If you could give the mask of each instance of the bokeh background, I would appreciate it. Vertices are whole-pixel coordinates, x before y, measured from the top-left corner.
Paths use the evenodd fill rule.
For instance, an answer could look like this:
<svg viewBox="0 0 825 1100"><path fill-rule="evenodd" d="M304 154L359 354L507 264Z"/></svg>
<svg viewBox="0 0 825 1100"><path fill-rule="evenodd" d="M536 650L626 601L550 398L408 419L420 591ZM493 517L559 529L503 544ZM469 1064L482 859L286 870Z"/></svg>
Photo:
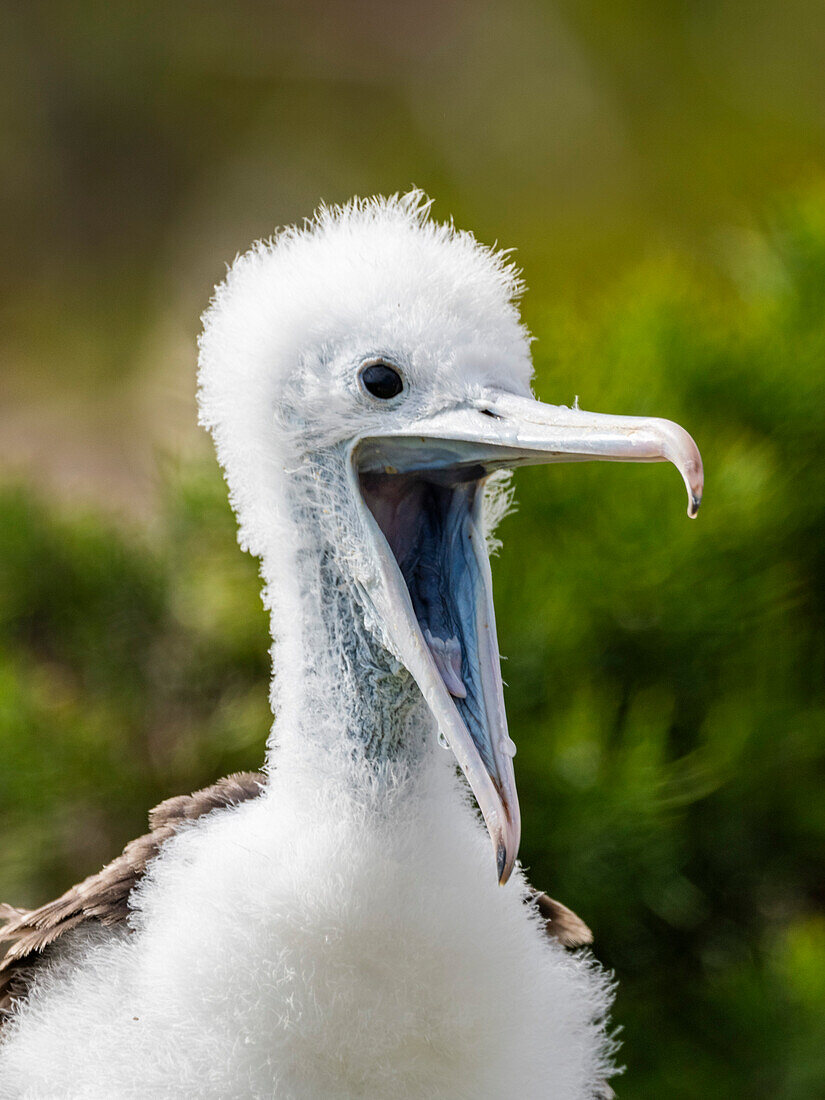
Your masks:
<svg viewBox="0 0 825 1100"><path fill-rule="evenodd" d="M6 252L0 275L0 899L34 905L94 870L144 827L147 806L259 762L268 725L266 631L253 562L239 554L217 467L195 426L194 373L198 317L227 262L253 239L310 213L317 201L420 185L436 198L435 213L516 250L530 287L523 312L534 332L538 395L550 401L678 419L693 432L707 461L707 498L698 522L686 521L680 480L672 468L581 465L519 473L520 511L505 522L495 581L525 827L523 856L534 881L574 906L596 930L596 953L621 980L615 1015L625 1044L621 1098L806 1098L825 1095L825 464L825 6L815 0L507 0L423 0L415 4L281 0L97 2L5 1L0 12L0 233Z"/></svg>

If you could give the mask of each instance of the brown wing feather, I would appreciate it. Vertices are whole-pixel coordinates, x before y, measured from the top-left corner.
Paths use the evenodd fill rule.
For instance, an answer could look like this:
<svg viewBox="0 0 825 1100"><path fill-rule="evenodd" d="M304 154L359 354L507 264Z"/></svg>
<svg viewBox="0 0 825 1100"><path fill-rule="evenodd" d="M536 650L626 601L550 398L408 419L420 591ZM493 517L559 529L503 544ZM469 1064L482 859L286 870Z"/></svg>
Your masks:
<svg viewBox="0 0 825 1100"><path fill-rule="evenodd" d="M526 899L527 903L535 905L544 920L546 933L552 938L557 939L562 946L569 948L576 948L592 944L593 935L589 927L570 909L561 903L551 898L546 894L533 890Z"/></svg>
<svg viewBox="0 0 825 1100"><path fill-rule="evenodd" d="M218 783L189 795L169 798L149 812L150 832L128 843L123 853L98 872L71 888L59 898L33 910L19 910L6 905L0 906L0 921L6 922L0 929L0 940L11 943L0 961L0 1023L14 1000L25 994L32 969L42 959L44 950L69 931L90 920L109 926L125 921L129 913L128 898L150 860L183 823L194 820L214 810L231 806L258 796L265 781L261 773L239 773L221 779Z"/></svg>
<svg viewBox="0 0 825 1100"><path fill-rule="evenodd" d="M7 940L10 944L0 962L0 1023L15 1001L25 995L34 970L48 953L46 949L66 933L84 923L94 921L104 925L114 925L126 921L129 912L128 899L151 859L183 823L193 821L212 811L232 806L256 797L261 793L265 780L261 773L238 773L224 778L213 785L191 794L168 798L149 812L150 832L130 842L121 855L55 900L33 910L22 910L0 904L0 943ZM593 942L590 930L570 909L540 892L531 890L524 901L536 906L544 920L546 933L566 947L578 947Z"/></svg>

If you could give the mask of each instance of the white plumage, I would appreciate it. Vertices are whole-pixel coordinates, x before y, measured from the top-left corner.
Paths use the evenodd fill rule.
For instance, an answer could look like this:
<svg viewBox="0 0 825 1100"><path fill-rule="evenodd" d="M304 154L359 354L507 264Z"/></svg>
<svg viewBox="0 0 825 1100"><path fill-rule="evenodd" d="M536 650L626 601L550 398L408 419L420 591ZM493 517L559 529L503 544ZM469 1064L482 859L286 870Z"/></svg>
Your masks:
<svg viewBox="0 0 825 1100"><path fill-rule="evenodd" d="M507 880L519 838L509 742L491 662L495 624L484 621L486 560L454 565L455 546L489 535L502 474L487 481L487 507L461 511L464 489L454 469L490 471L545 456L672 458L679 463L695 499L700 489L693 454L674 426L647 420L594 451L594 415L555 409L551 435L548 408L531 400L528 338L512 302L520 287L506 260L466 235L428 221L428 205L416 194L322 210L312 223L256 246L236 262L205 317L200 374L201 420L213 432L246 549L259 556L274 640L269 789L261 798L199 820L166 844L132 899L132 930L84 932L40 975L0 1046L0 1098L164 1097L429 1098L486 1100L594 1097L611 1068L605 1023L610 983L588 956L566 952L543 935L536 914L523 904L524 882L518 866L504 889L497 884L486 834L452 756L437 745L439 727L471 781L494 843L500 879ZM405 508L421 500L420 468L446 489L426 487L433 500L431 547L418 555L464 594L434 595L434 581L411 575ZM453 618L455 666L481 716L473 719L423 634L440 617ZM405 386L401 396L378 401L364 390L364 362L396 368ZM418 445L409 476L397 466ZM385 486L405 486L402 504Z"/></svg>

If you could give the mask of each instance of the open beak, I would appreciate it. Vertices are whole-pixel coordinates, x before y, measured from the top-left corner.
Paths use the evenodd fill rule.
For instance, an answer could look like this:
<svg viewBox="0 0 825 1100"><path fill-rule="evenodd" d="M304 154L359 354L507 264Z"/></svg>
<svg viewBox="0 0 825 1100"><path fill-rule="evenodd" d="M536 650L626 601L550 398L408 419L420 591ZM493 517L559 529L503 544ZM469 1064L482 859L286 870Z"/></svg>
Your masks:
<svg viewBox="0 0 825 1100"><path fill-rule="evenodd" d="M702 460L693 439L675 423L667 420L596 414L495 391L482 401L455 406L382 435L363 438L353 443L351 468L355 495L373 538L376 572L369 593L393 647L416 680L476 797L494 846L499 883L505 884L513 868L520 839L520 819L513 767L515 747L507 731L488 555L482 520L483 489L486 478L495 470L533 464L595 460L656 462L671 461L678 467L688 491L688 515L695 517L703 494Z"/></svg>

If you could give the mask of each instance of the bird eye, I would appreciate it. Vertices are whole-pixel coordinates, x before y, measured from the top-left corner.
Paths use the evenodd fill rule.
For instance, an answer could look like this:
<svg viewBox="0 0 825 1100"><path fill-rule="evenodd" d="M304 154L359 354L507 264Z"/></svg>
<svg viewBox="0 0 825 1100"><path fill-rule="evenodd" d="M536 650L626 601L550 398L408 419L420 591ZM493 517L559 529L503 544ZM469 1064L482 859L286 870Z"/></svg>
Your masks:
<svg viewBox="0 0 825 1100"><path fill-rule="evenodd" d="M398 371L385 362L374 362L363 367L360 373L360 379L363 386L372 396L382 400L388 400L395 397L403 391L403 381Z"/></svg>

